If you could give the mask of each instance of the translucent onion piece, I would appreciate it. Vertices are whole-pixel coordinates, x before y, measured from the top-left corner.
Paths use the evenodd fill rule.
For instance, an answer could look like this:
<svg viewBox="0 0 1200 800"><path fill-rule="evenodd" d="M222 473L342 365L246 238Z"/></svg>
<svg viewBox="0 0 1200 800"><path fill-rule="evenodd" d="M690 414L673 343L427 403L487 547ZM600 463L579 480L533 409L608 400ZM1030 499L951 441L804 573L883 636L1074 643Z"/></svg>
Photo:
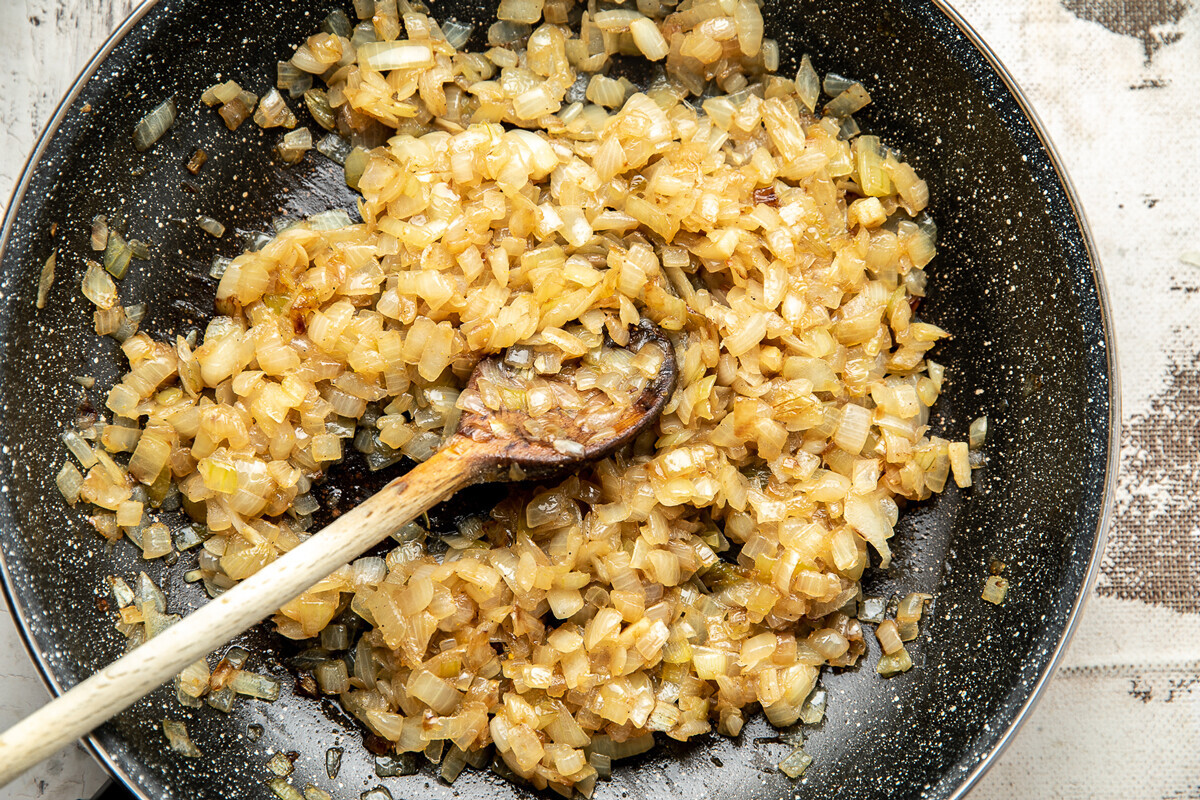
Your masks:
<svg viewBox="0 0 1200 800"><path fill-rule="evenodd" d="M308 226L314 230L336 230L347 227L353 223L349 213L342 209L332 209L310 216L307 220Z"/></svg>
<svg viewBox="0 0 1200 800"><path fill-rule="evenodd" d="M99 252L106 249L109 232L108 222L106 216L101 214L94 217L92 223L90 244L92 249Z"/></svg>
<svg viewBox="0 0 1200 800"><path fill-rule="evenodd" d="M336 117L329 103L326 93L319 89L310 89L303 93L306 106L313 119L325 130L336 131Z"/></svg>
<svg viewBox="0 0 1200 800"><path fill-rule="evenodd" d="M792 779L797 779L801 777L807 769L813 763L813 758L806 753L802 748L798 747L783 760L778 765L779 769Z"/></svg>
<svg viewBox="0 0 1200 800"><path fill-rule="evenodd" d="M200 215L197 219L197 225L207 233L215 238L221 238L225 232L225 227L223 223L211 217L204 215Z"/></svg>
<svg viewBox="0 0 1200 800"><path fill-rule="evenodd" d="M336 780L340 771L344 748L332 747L326 751L326 773L330 780Z"/></svg>
<svg viewBox="0 0 1200 800"><path fill-rule="evenodd" d="M250 672L238 670L227 687L237 694L273 702L279 697L280 685L277 680Z"/></svg>
<svg viewBox="0 0 1200 800"><path fill-rule="evenodd" d="M324 155L340 165L344 165L347 157L353 150L352 145L342 137L335 134L330 134L318 140L316 144L316 149Z"/></svg>
<svg viewBox="0 0 1200 800"><path fill-rule="evenodd" d="M110 231L107 238L107 244L103 256L103 266L115 278L120 279L124 277L131 262L133 255L132 249L122 236L116 231Z"/></svg>
<svg viewBox="0 0 1200 800"><path fill-rule="evenodd" d="M914 665L907 650L903 648L892 654L882 656L877 665L877 672L885 677L907 671Z"/></svg>
<svg viewBox="0 0 1200 800"><path fill-rule="evenodd" d="M194 745L190 739L185 723L173 720L163 719L161 723L164 734L172 750L186 757L195 758L202 756L202 752Z"/></svg>
<svg viewBox="0 0 1200 800"><path fill-rule="evenodd" d="M82 291L85 297L100 309L111 309L117 303L117 292L115 283L98 262L88 260L85 274L82 281Z"/></svg>
<svg viewBox="0 0 1200 800"><path fill-rule="evenodd" d="M53 283L55 275L56 257L56 251L52 251L50 255L45 261L39 277L38 288L36 300L36 308L41 309L45 307L48 295Z"/></svg>
<svg viewBox="0 0 1200 800"><path fill-rule="evenodd" d="M267 763L267 767L278 776L285 777L293 773L294 767L292 760L284 753L276 753Z"/></svg>
<svg viewBox="0 0 1200 800"><path fill-rule="evenodd" d="M297 789L286 781L286 779L281 777L276 777L269 780L267 783L273 794L281 800L305 800L304 795Z"/></svg>
<svg viewBox="0 0 1200 800"><path fill-rule="evenodd" d="M81 490L84 480L82 475L73 464L66 462L56 476L56 485L62 495L69 505L74 506L79 499Z"/></svg>
<svg viewBox="0 0 1200 800"><path fill-rule="evenodd" d="M295 98L304 94L311 88L313 79L311 74L300 69L289 61L278 61L277 66L277 75L276 88L288 92L290 97Z"/></svg>
<svg viewBox="0 0 1200 800"><path fill-rule="evenodd" d="M370 69L382 72L399 69L413 69L433 66L433 52L428 44L403 41L385 41L365 44L358 49L359 63Z"/></svg>
<svg viewBox="0 0 1200 800"><path fill-rule="evenodd" d="M871 101L870 96L862 85L856 82L828 103L824 109L827 113L837 117L845 117L855 113L868 105Z"/></svg>
<svg viewBox="0 0 1200 800"><path fill-rule="evenodd" d="M441 27L448 44L456 49L461 49L468 41L474 29L473 25L461 23L455 20L451 19L443 22Z"/></svg>
<svg viewBox="0 0 1200 800"><path fill-rule="evenodd" d="M171 97L164 101L153 109L136 124L133 133L134 146L139 151L146 151L165 134L168 129L173 125L176 118L176 110L175 99Z"/></svg>
<svg viewBox="0 0 1200 800"><path fill-rule="evenodd" d="M857 618L862 622L879 623L883 621L888 601L884 598L868 597L860 600Z"/></svg>
<svg viewBox="0 0 1200 800"><path fill-rule="evenodd" d="M853 85L854 81L848 78L829 71L824 77L822 84L823 90L828 96L832 98L836 97Z"/></svg>
<svg viewBox="0 0 1200 800"><path fill-rule="evenodd" d="M302 159L305 153L312 148L313 143L310 131L307 127L301 127L286 134L279 145L277 151L281 159L286 163L296 163Z"/></svg>
<svg viewBox="0 0 1200 800"><path fill-rule="evenodd" d="M1006 579L998 575L992 575L987 578L982 594L982 599L995 605L1000 605L1004 600L1008 589L1009 583Z"/></svg>
<svg viewBox="0 0 1200 800"><path fill-rule="evenodd" d="M971 450L976 450L982 447L986 439L988 431L988 418L986 415L973 420L970 426L969 433L969 445Z"/></svg>
<svg viewBox="0 0 1200 800"><path fill-rule="evenodd" d="M297 119L287 105L284 99L277 89L273 88L261 99L253 116L255 123L263 128L281 127L294 128L297 123Z"/></svg>

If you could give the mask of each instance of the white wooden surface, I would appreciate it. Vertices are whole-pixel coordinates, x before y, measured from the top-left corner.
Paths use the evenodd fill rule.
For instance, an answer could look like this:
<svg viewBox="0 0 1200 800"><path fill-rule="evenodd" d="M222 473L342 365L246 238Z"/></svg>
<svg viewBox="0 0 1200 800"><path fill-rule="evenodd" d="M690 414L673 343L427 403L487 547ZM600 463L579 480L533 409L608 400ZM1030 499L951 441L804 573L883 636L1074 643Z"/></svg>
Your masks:
<svg viewBox="0 0 1200 800"><path fill-rule="evenodd" d="M1200 124L1200 12L1192 0L960 0L956 5L1009 67L1046 123L1081 194L1097 240L1112 297L1122 363L1124 418L1139 425L1165 413L1195 420L1200 403L1164 405L1200 344L1191 322L1198 312L1200 271L1184 263L1184 254L1200 254ZM1092 598L1067 659L1035 713L972 795L976 798L1180 798L1200 795L1200 697L1192 692L1200 673L1200 615L1180 612L1200 607L1187 599L1199 582L1175 575L1163 599L1131 600L1128 554L1139 540L1158 535L1181 506L1200 505L1195 479L1171 482L1162 468L1122 480L1119 504L1150 498L1159 516L1120 516L1098 596ZM0 0L0 203L4 203L38 132L77 72L128 11L132 0ZM14 800L73 800L90 795L103 781L101 770L78 748L68 748L0 794ZM46 696L8 618L0 613L0 726L5 726L44 702ZM1184 448L1176 473L1200 475L1200 453ZM1169 530L1200 551L1200 525ZM1122 453L1130 464L1144 456L1145 443L1130 437ZM1137 576L1152 585L1162 575Z"/></svg>

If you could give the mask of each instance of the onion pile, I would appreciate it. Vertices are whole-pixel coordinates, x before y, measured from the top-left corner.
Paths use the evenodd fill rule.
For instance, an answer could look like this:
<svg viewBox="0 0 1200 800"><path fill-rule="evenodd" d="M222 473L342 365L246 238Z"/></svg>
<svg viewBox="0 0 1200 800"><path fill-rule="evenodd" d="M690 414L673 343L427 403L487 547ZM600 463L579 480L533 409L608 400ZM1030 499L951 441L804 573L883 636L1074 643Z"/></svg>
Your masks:
<svg viewBox="0 0 1200 800"><path fill-rule="evenodd" d="M341 135L315 145L345 163L347 182L362 193L357 224L338 214L290 224L259 249L215 265L218 311L200 340L159 341L126 329L122 346L131 370L106 396L111 417L82 431L85 475L69 463L59 477L65 496L97 505L96 526L105 536L145 543L150 510L181 504L200 530L198 576L215 596L308 537L317 503L310 491L354 446L373 468L430 456L453 430L463 407L511 398L528 410L569 409L590 399L550 397L539 380L582 358L589 396L618 397L602 359L585 362L606 334L617 341L643 316L669 333L679 366L679 385L654 429L625 450L554 484L515 489L486 519L465 522L444 554L430 554L419 526L406 526L392 552L341 567L273 617L279 634L296 639L316 637L348 608L367 631L353 644L341 642L318 669L319 685L400 753L424 751L450 780L467 764L489 763L538 787L589 795L617 759L646 751L659 733L682 741L712 730L735 737L756 706L778 727L820 718L808 699L823 665L854 666L866 650L855 607L870 549L884 568L900 503L969 482L976 454L928 433L929 411L943 387L944 369L925 355L946 333L916 315L937 233L923 212L930 193L911 167L849 117L871 99L862 85L828 76L829 104L818 110L821 82L806 56L795 79L776 74L780 55L753 0L575 4L572 0L503 0L483 53L465 50L470 28L437 21L406 0L355 2L361 22L333 18L278 69L281 88L302 96L316 123ZM923 598L879 631L890 673L912 666L903 643L915 635ZM204 97L235 128L258 100L236 84L221 84ZM114 281L99 267L89 269L83 290L102 310L119 308ZM508 349L508 364L470 396L461 393L477 361ZM286 100L272 89L254 117L261 124L296 125ZM650 61L653 76L641 91L618 73L618 54ZM287 158L304 158L309 143L286 139ZM800 751L783 765L794 776L811 761Z"/></svg>

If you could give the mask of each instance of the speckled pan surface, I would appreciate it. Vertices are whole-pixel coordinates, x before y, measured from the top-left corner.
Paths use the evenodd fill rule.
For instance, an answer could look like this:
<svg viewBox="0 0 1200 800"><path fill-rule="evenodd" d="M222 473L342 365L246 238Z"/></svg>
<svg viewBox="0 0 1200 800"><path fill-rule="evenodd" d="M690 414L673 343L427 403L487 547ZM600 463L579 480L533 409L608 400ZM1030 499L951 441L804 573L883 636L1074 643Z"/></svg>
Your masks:
<svg viewBox="0 0 1200 800"><path fill-rule="evenodd" d="M913 651L916 669L887 681L875 675L876 644L860 669L824 675L830 694L827 721L809 733L806 748L817 761L797 784L773 767L790 749L759 719L736 740L716 739L665 749L618 770L596 796L616 798L954 797L962 793L1011 729L1051 666L1094 568L1108 503L1116 413L1111 342L1100 282L1070 190L1020 101L954 17L932 2L911 0L784 0L767 4L767 33L780 41L785 73L808 51L818 67L863 79L875 99L860 122L902 150L932 186L941 246L922 315L956 334L935 353L950 378L934 422L946 434L962 437L975 416L990 416L989 463L972 491L948 493L905 514L896 536L894 567L867 576L868 595L929 591L937 597ZM130 235L152 243L152 261L137 263L120 286L122 301L150 303L145 329L159 335L185 331L208 318L215 283L206 276L213 254L235 255L246 232L269 229L270 219L354 204L337 168L315 152L301 165L281 169L268 156L277 135L248 124L232 134L197 99L218 74L261 92L273 81L274 62L315 29L332 2L283 0L258 3L161 0L129 28L61 112L20 186L6 225L0 277L0 541L7 589L36 657L54 687L68 687L119 654L124 644L104 606L106 575L146 571L168 590L170 611L185 612L203 600L181 571L142 561L127 542L111 549L56 494L52 477L64 458L57 436L85 399L98 407L121 366L117 349L91 333L91 308L78 291L92 215L120 213L131 220ZM293 785L312 783L348 800L382 783L396 799L529 796L494 776L468 771L450 788L428 773L381 780L354 727L330 705L296 696L272 636L258 630L247 636L254 668L283 679L284 695L276 704L241 702L228 717L213 709L185 710L161 689L96 733L93 744L143 798L266 798L271 753L298 751ZM135 120L171 93L180 107L179 124L147 154L135 153L128 138ZM158 726L163 717L185 720L205 758L188 761L168 751ZM1012 585L1003 607L984 604L978 595L993 558L1005 562ZM58 249L57 277L46 310L34 311L37 275L51 249ZM333 477L329 494L349 504L370 488L350 466ZM434 15L477 21L492 11L458 1L436 3ZM223 219L231 231L216 241L190 223L199 212ZM325 776L325 751L334 746L346 749L338 781ZM198 146L212 155L198 179L182 165ZM69 377L94 374L98 388L85 394ZM253 724L266 731L256 743L247 734ZM458 503L487 502L487 491Z"/></svg>

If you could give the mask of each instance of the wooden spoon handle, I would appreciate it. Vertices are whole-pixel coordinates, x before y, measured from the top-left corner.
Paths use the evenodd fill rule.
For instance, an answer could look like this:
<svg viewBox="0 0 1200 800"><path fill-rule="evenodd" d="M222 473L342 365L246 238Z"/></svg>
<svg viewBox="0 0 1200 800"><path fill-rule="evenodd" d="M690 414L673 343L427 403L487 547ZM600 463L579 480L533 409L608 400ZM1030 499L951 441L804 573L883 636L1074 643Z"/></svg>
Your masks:
<svg viewBox="0 0 1200 800"><path fill-rule="evenodd" d="M102 724L208 653L259 622L329 574L389 536L424 511L482 477L481 461L476 444L458 435L433 457L384 487L381 491L263 569L35 712L0 735L0 787L35 764Z"/></svg>

